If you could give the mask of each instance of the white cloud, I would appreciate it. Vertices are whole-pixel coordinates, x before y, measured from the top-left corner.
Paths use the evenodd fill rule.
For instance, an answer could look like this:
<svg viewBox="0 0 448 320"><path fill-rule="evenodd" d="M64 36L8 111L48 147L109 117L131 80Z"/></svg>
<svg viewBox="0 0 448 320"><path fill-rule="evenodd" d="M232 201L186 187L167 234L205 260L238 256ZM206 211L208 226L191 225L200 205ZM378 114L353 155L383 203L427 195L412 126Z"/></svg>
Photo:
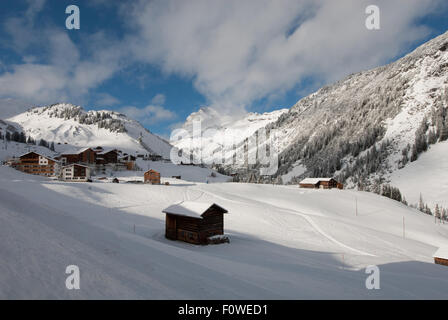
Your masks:
<svg viewBox="0 0 448 320"><path fill-rule="evenodd" d="M374 1L381 8L381 31L370 31L365 28L365 9L372 1L354 0L283 0L279 1L263 0L231 0L219 1L199 0L193 1L155 0L150 2L142 1L138 3L128 20L133 25L138 36L133 44L134 53L137 58L159 65L166 73L183 75L192 78L197 89L206 96L211 104L221 108L247 106L257 99L284 92L294 87L307 77L317 77L325 81L332 81L350 73L382 64L403 51L411 43L427 35L428 30L415 25L415 20L433 11L439 0L409 0L405 2L396 0L384 0Z"/></svg>
<svg viewBox="0 0 448 320"><path fill-rule="evenodd" d="M31 101L35 104L44 104L64 101L78 103L85 102L89 91L109 79L118 71L126 65L127 46L117 41L107 38L104 33L100 32L84 36L81 44L76 44L70 39L67 30L40 24L38 29L34 20L45 4L44 0L34 1L30 0L28 10L20 17L11 17L4 22L4 28L11 38L6 44L22 56L23 64L8 65L0 75L0 98L8 98ZM34 52L37 47L38 54Z"/></svg>
<svg viewBox="0 0 448 320"><path fill-rule="evenodd" d="M19 100L10 98L0 98L0 119L6 119L13 116L23 112L27 110L32 104L29 102L23 100Z"/></svg>
<svg viewBox="0 0 448 320"><path fill-rule="evenodd" d="M214 1L204 0L187 1L169 0L137 1L119 5L117 10L130 29L125 29L127 35L122 39L110 39L102 32L84 36L81 44L75 44L65 31L47 24L36 29L38 13L44 8L45 0L28 1L29 6L23 15L7 19L3 24L11 39L4 43L21 55L23 63L1 67L0 73L0 99L10 98L40 104L62 101L82 103L92 90L131 64L148 63L158 66L166 73L180 75L192 80L195 86L207 99L209 104L222 111L239 110L262 98L274 99L292 88L299 88L302 81L310 78L317 84L336 80L350 73L380 65L406 50L410 44L429 34L426 28L416 25L415 21L433 11L443 0L407 0L405 4L398 0L378 0L373 2L381 8L381 31L370 31L365 28L365 8L373 1L359 0L218 0ZM175 119L175 114L163 107L166 98L160 94L145 109L132 106L123 109L148 123ZM97 97L98 104L111 105L116 102L112 96ZM44 55L33 52L35 47L45 50ZM101 0L97 0L96 5L106 4Z"/></svg>
<svg viewBox="0 0 448 320"><path fill-rule="evenodd" d="M97 98L95 102L95 105L103 107L106 106L111 106L116 105L120 103L120 100L113 96L107 93L99 93L98 95L97 93Z"/></svg>
<svg viewBox="0 0 448 320"><path fill-rule="evenodd" d="M132 119L136 119L145 125L150 125L161 122L172 120L176 118L176 114L163 106L165 102L165 96L161 94L157 94L150 102L152 103L143 108L139 108L134 106L127 106L120 109L119 112L125 114Z"/></svg>

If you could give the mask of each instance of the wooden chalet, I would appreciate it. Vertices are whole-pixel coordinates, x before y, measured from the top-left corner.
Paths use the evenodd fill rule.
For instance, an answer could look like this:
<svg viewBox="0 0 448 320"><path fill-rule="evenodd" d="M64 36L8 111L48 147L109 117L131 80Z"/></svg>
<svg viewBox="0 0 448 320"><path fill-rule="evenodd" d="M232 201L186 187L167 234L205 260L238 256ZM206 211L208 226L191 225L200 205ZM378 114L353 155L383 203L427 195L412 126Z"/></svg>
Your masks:
<svg viewBox="0 0 448 320"><path fill-rule="evenodd" d="M442 247L437 250L433 256L435 265L436 264L440 264L441 265L448 266L448 247Z"/></svg>
<svg viewBox="0 0 448 320"><path fill-rule="evenodd" d="M144 173L144 183L156 184L160 184L161 182L160 177L160 173L152 169Z"/></svg>
<svg viewBox="0 0 448 320"><path fill-rule="evenodd" d="M323 189L330 189L334 188L343 189L343 185L332 178L306 178L299 183L300 188Z"/></svg>
<svg viewBox="0 0 448 320"><path fill-rule="evenodd" d="M177 240L195 244L202 244L217 243L212 239L224 235L224 216L228 211L216 204L212 203L189 201L185 201L178 204L172 205L162 211L166 214L166 238L173 240Z"/></svg>
<svg viewBox="0 0 448 320"><path fill-rule="evenodd" d="M96 154L96 164L110 164L110 163L114 164L118 163L118 150L114 149L112 150L110 150L98 152Z"/></svg>
<svg viewBox="0 0 448 320"><path fill-rule="evenodd" d="M65 181L72 181L85 182L89 180L91 176L90 173L90 168L87 166L82 165L78 164L72 164L62 167L61 174L61 179Z"/></svg>
<svg viewBox="0 0 448 320"><path fill-rule="evenodd" d="M75 150L63 153L58 157L58 158L64 166L65 165L76 163L81 164L95 164L96 158L96 153L93 149L89 148L85 148L83 149Z"/></svg>
<svg viewBox="0 0 448 320"><path fill-rule="evenodd" d="M18 160L12 163L12 167L16 169L25 173L37 175L48 176L57 176L59 172L59 165L58 161L50 157L45 156L34 152L29 152L19 157Z"/></svg>

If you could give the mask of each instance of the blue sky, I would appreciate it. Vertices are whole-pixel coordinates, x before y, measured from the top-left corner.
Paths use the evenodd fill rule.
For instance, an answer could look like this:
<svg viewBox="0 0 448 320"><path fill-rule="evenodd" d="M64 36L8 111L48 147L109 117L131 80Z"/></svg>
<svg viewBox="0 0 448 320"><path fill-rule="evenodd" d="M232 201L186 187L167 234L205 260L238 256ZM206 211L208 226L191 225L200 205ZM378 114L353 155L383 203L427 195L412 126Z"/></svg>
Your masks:
<svg viewBox="0 0 448 320"><path fill-rule="evenodd" d="M0 4L0 118L25 110L25 106L67 102L81 105L86 109L111 109L126 113L140 121L152 131L167 136L172 128L180 125L188 115L203 106L210 106L224 113L236 114L246 111L264 112L291 106L304 96L324 85L352 73L387 63L409 52L420 44L448 30L448 6L444 0L403 0L399 1L325 0L233 0L219 1L197 0L110 1L100 0L81 1L49 0L3 0ZM67 30L65 8L73 3L80 8L80 30ZM380 30L367 30L365 8L372 3L380 8Z"/></svg>

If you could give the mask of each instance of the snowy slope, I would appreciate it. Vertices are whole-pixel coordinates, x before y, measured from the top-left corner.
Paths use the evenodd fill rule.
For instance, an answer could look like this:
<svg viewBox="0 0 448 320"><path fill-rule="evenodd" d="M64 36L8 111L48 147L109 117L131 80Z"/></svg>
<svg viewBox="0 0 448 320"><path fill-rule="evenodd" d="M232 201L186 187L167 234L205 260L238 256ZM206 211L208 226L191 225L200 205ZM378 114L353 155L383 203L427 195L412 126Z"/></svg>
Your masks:
<svg viewBox="0 0 448 320"><path fill-rule="evenodd" d="M27 112L18 115L8 119L7 120L18 125L23 129L27 136L31 136L36 140L42 139L55 142L56 146L56 151L60 152L66 149L76 147L94 147L101 146L105 148L117 148L125 152L134 154L139 153L147 154L152 153L161 155L165 158L169 159L171 145L161 138L151 133L140 125L137 121L132 120L121 114L110 111L85 111L80 107L74 106L70 104L58 104L50 106L33 108ZM102 117L106 123L103 128L98 125L97 118L101 121ZM110 128L108 128L107 121L114 121ZM113 130L116 126L119 130Z"/></svg>
<svg viewBox="0 0 448 320"><path fill-rule="evenodd" d="M316 299L360 299L421 298L448 299L448 268L432 264L432 256L437 248L448 244L448 230L446 225L434 224L433 219L396 202L370 193L335 190L302 190L292 186L236 184L184 184L165 186L101 183L64 183L27 175L5 167L0 167L0 298L46 298L91 299L95 298L214 299ZM225 229L232 239L229 245L199 246L165 240L163 208L183 200L195 200L215 202L230 211L225 220ZM80 267L81 290L71 291L65 289L65 267L74 264ZM381 269L381 290L367 290L365 267L374 264ZM403 217L407 228L403 240ZM358 215L355 210L355 196L358 202Z"/></svg>
<svg viewBox="0 0 448 320"><path fill-rule="evenodd" d="M448 208L448 141L446 141L432 146L427 152L423 153L417 161L411 163L404 168L393 172L390 177L391 183L399 188L406 197L407 201L413 204L418 204L421 193L423 201L429 205L431 209L437 204L444 208Z"/></svg>

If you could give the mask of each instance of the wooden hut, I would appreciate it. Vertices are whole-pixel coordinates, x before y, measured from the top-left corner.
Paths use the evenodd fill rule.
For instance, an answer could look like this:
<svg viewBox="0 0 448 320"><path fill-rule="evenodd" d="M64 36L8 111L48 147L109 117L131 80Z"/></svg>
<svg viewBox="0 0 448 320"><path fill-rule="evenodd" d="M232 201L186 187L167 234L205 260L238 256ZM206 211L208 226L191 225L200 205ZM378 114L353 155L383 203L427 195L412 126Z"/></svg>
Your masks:
<svg viewBox="0 0 448 320"><path fill-rule="evenodd" d="M178 204L172 205L162 211L166 214L166 238L173 240L178 240L195 244L200 244L217 243L211 239L224 234L224 214L228 213L227 210L214 203L199 202L193 201L185 201ZM228 242L223 238L224 242Z"/></svg>
<svg viewBox="0 0 448 320"><path fill-rule="evenodd" d="M144 173L144 183L156 184L160 184L161 183L160 178L160 173L152 169Z"/></svg>
<svg viewBox="0 0 448 320"><path fill-rule="evenodd" d="M325 189L330 189L334 188L343 189L343 185L332 178L306 178L299 183L300 188Z"/></svg>
<svg viewBox="0 0 448 320"><path fill-rule="evenodd" d="M448 247L442 247L437 250L433 256L435 264L439 264L441 265L448 266Z"/></svg>

